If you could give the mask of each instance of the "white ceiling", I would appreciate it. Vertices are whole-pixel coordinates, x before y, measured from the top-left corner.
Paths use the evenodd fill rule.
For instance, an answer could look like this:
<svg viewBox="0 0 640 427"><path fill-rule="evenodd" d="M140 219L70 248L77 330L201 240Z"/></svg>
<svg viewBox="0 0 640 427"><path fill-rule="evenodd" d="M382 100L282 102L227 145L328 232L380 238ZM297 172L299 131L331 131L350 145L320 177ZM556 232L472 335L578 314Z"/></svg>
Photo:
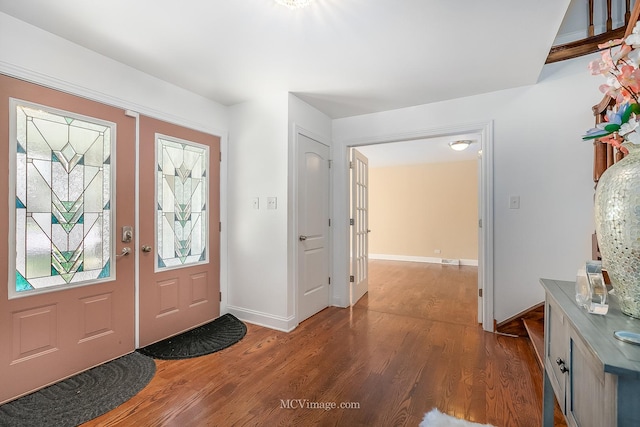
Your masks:
<svg viewBox="0 0 640 427"><path fill-rule="evenodd" d="M316 0L307 8L291 11L268 0L0 0L1 11L121 62L225 105L232 105L277 91L290 91L333 118L338 118L440 101L526 85L535 84L568 7L570 0Z"/></svg>
<svg viewBox="0 0 640 427"><path fill-rule="evenodd" d="M480 150L480 135L466 134L455 137L436 137L432 138L379 144L357 147L357 149L368 158L369 167L384 167L411 164L438 163L456 162L474 160L478 159L478 154ZM474 141L465 151L455 151L450 148L448 143L457 139L471 140Z"/></svg>

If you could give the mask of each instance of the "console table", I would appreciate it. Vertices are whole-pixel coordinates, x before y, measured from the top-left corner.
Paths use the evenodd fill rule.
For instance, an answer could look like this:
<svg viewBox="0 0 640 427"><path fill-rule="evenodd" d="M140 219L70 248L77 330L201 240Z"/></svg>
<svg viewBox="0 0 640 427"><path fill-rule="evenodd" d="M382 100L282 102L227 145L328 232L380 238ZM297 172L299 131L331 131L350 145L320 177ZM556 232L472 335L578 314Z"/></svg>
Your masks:
<svg viewBox="0 0 640 427"><path fill-rule="evenodd" d="M554 394L569 426L582 427L615 427L640 426L640 346L620 341L614 337L614 331L621 330L640 332L640 320L631 318L621 313L614 295L609 297L609 313L603 316L590 314L575 303L575 282L540 279L545 291L545 331L543 409L543 427L553 427Z"/></svg>

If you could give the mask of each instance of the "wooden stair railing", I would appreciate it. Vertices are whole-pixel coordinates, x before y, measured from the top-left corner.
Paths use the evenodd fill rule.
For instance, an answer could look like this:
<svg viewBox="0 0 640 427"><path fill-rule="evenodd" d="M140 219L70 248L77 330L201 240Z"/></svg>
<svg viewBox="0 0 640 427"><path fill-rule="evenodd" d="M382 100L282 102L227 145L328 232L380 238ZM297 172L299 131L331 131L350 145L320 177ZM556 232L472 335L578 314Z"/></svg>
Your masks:
<svg viewBox="0 0 640 427"><path fill-rule="evenodd" d="M630 22L635 23L638 19L638 5L640 1L636 1L632 12L631 7L631 0L619 0L620 7L624 7L624 24L617 28L613 28L613 9L612 0L599 0L600 1L589 0L588 10L587 37L583 39L551 47L546 63L551 63L578 57L599 51L598 45L613 39L622 38L629 27ZM600 7L606 1L606 19L604 19L605 31L600 34L595 34L594 17L594 10L596 6Z"/></svg>

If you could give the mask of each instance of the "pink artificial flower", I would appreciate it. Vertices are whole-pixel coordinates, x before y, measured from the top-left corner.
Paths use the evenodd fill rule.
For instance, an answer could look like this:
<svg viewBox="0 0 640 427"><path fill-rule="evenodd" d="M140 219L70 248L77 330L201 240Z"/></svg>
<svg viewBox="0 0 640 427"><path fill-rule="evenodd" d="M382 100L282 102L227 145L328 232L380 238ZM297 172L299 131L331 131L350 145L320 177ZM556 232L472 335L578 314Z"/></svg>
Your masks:
<svg viewBox="0 0 640 427"><path fill-rule="evenodd" d="M592 75L606 75L610 72L612 68L612 64L608 64L604 61L600 59L593 61L589 63L589 68L591 72Z"/></svg>
<svg viewBox="0 0 640 427"><path fill-rule="evenodd" d="M631 52L632 48L631 46L624 44L620 46L620 47L611 57L613 62L616 63L622 58L626 57L629 52Z"/></svg>
<svg viewBox="0 0 640 427"><path fill-rule="evenodd" d="M638 93L640 90L640 75L638 72L639 70L634 67L630 65L623 65L620 69L620 73L617 78L620 83L622 87L634 93Z"/></svg>
<svg viewBox="0 0 640 427"><path fill-rule="evenodd" d="M610 49L606 50L601 52L601 60L604 64L604 66L609 67L607 68L611 69L615 68L615 64L612 58Z"/></svg>
<svg viewBox="0 0 640 427"><path fill-rule="evenodd" d="M613 39L615 40L610 40L604 43L599 44L598 47L600 49L610 48L618 45L622 43L623 41L623 39Z"/></svg>
<svg viewBox="0 0 640 427"><path fill-rule="evenodd" d="M622 145L623 140L620 138L615 134L612 134L601 138L599 138L599 141L609 144L614 147L618 149L626 155L627 153L628 155L628 149Z"/></svg>
<svg viewBox="0 0 640 427"><path fill-rule="evenodd" d="M623 102L618 102L618 98L619 98L623 101L624 96L620 97L621 93L620 95L621 90L612 85L605 84L601 84L599 88L601 92L610 97L616 99L616 102L620 104L625 103Z"/></svg>

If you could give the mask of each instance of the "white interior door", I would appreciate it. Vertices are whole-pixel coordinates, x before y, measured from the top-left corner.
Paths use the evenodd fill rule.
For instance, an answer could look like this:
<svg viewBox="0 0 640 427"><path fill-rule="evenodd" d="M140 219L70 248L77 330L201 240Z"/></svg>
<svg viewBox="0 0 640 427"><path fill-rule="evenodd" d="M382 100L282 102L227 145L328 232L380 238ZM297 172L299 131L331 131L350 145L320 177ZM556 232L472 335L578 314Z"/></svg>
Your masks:
<svg viewBox="0 0 640 427"><path fill-rule="evenodd" d="M329 153L329 147L302 134L297 134L298 148L298 255L298 323L329 306Z"/></svg>
<svg viewBox="0 0 640 427"><path fill-rule="evenodd" d="M351 162L351 219L352 223L351 232L352 239L351 246L351 305L356 304L359 299L367 293L368 289L368 234L370 231L368 228L368 159L361 153L355 149L352 149Z"/></svg>

